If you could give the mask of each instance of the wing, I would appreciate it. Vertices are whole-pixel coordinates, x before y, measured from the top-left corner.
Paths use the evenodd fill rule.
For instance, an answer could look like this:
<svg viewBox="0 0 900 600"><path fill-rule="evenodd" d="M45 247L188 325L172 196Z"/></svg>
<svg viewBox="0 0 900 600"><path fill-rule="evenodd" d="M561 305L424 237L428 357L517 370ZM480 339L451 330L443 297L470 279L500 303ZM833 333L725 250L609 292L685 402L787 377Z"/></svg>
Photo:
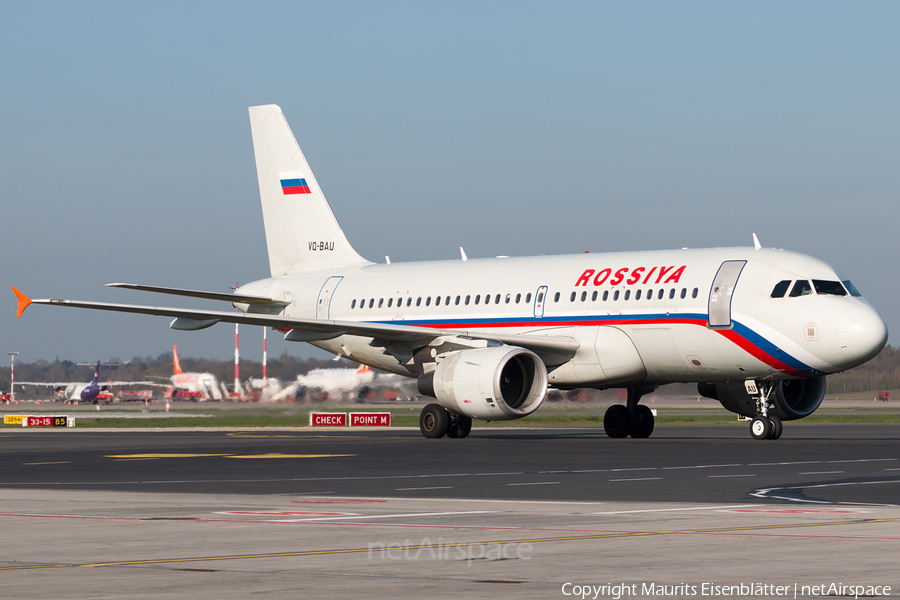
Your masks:
<svg viewBox="0 0 900 600"><path fill-rule="evenodd" d="M31 303L109 311L175 317L169 327L177 329L200 329L211 326L219 322L247 324L300 332L303 341L319 341L331 339L344 335L358 336L387 341L427 343L439 336L452 336L465 335L476 338L491 339L507 344L526 348L536 353L549 367L567 362L581 345L572 338L535 335L500 335L478 331L453 330L396 324L299 318L265 314L198 310L151 306L89 302L59 299L31 299L13 287L18 299L18 317ZM226 294L228 301L232 301L232 295Z"/></svg>

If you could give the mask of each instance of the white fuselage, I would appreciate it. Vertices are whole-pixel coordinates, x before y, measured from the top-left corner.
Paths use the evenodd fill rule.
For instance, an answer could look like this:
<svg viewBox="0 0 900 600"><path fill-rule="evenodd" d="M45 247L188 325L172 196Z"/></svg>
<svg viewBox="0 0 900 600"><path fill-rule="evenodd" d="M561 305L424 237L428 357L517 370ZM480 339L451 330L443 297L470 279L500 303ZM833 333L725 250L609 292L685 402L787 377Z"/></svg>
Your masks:
<svg viewBox="0 0 900 600"><path fill-rule="evenodd" d="M471 336L529 334L576 339L581 345L572 360L548 367L550 385L561 388L810 377L841 371L862 363L880 351L887 339L887 328L878 313L858 295L816 292L815 280L843 289L841 278L827 263L798 253L770 249L726 248L423 262L363 266L271 278L241 286L239 292L289 300L284 316L344 321L391 323L452 330ZM333 339L313 342L316 346L383 369L410 376L421 374L407 357L420 349L344 334ZM719 282L729 279L724 262L741 267L720 293ZM773 289L781 281L791 281L784 297L772 298ZM809 283L809 294L790 296L797 281Z"/></svg>

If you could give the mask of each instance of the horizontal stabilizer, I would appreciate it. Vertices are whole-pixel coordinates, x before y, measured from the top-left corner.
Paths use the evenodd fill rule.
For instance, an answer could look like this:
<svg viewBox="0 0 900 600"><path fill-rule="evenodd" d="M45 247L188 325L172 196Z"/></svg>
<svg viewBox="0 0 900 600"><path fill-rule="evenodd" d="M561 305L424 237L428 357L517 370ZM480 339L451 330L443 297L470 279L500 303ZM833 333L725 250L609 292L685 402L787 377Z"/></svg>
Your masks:
<svg viewBox="0 0 900 600"><path fill-rule="evenodd" d="M291 301L238 294L192 290L138 284L122 283L108 283L105 287L111 287L190 297L213 300L270 307L284 307L289 305Z"/></svg>

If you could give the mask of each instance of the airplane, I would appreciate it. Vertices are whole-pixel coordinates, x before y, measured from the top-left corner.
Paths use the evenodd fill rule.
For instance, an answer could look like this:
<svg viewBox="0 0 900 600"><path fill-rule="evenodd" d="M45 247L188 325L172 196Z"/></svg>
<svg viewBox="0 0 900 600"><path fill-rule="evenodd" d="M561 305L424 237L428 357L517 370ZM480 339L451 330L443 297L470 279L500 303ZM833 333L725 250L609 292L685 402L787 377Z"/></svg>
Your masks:
<svg viewBox="0 0 900 600"><path fill-rule="evenodd" d="M173 345L173 373L171 380L173 388L170 395L173 399L179 391L185 392L191 396L203 400L213 399L221 400L223 396L221 387L215 375L208 373L191 372L183 373L177 353L177 346Z"/></svg>
<svg viewBox="0 0 900 600"><path fill-rule="evenodd" d="M95 373L91 382L86 384L82 382L16 382L16 385L48 386L64 392L66 401L84 401L99 404L110 401L112 397L108 390L112 387L136 385L158 386L160 384L144 381L109 381L101 383L99 377L101 362L97 360Z"/></svg>
<svg viewBox="0 0 900 600"><path fill-rule="evenodd" d="M763 248L753 233L754 246L528 257L469 259L461 250L461 260L376 264L360 256L349 243L278 105L249 107L250 120L271 276L223 293L127 283L106 284L112 287L230 302L237 312L200 310L53 299L32 300L16 289L18 317L31 303L173 317L170 328L195 331L222 322L279 328L287 341L301 341L373 367L416 379L419 392L438 400L422 408L419 431L427 438L465 438L474 420L497 421L524 418L539 409L549 389L625 388L627 402L609 407L604 416L604 431L611 438L647 438L653 433L655 417L640 397L669 382L697 383L699 394L716 399L728 410L751 418L750 433L755 439L778 439L784 421L808 417L821 405L826 387L825 376L857 366L876 356L888 341L886 322L848 279L821 260L795 252Z"/></svg>

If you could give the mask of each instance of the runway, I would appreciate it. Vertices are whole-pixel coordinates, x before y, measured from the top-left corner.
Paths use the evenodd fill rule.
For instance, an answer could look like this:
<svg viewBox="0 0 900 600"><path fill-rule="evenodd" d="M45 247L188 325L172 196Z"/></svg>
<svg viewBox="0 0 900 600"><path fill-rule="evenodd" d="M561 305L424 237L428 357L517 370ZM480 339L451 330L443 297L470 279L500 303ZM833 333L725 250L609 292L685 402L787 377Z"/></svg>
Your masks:
<svg viewBox="0 0 900 600"><path fill-rule="evenodd" d="M723 596L704 592L704 585L798 586L798 597L813 597L812 587L825 584L880 586L877 596L900 597L895 561L900 543L900 437L893 426L801 426L776 442L750 440L744 427L661 427L650 440L612 440L593 429L477 430L465 440L426 440L416 431L17 431L0 431L0 526L3 532L0 566L4 598L191 598L195 599L332 597L339 598L465 597L566 598L575 585L610 586L595 597L616 598L612 585L629 585L629 596Z"/></svg>
<svg viewBox="0 0 900 600"><path fill-rule="evenodd" d="M0 487L193 493L314 494L575 501L745 502L777 498L795 502L893 504L900 500L900 427L869 425L794 426L784 438L776 441L753 441L743 427L662 427L648 440L612 440L594 428L477 430L467 439L426 440L415 430L367 431L102 431L5 431L0 434L3 478Z"/></svg>

